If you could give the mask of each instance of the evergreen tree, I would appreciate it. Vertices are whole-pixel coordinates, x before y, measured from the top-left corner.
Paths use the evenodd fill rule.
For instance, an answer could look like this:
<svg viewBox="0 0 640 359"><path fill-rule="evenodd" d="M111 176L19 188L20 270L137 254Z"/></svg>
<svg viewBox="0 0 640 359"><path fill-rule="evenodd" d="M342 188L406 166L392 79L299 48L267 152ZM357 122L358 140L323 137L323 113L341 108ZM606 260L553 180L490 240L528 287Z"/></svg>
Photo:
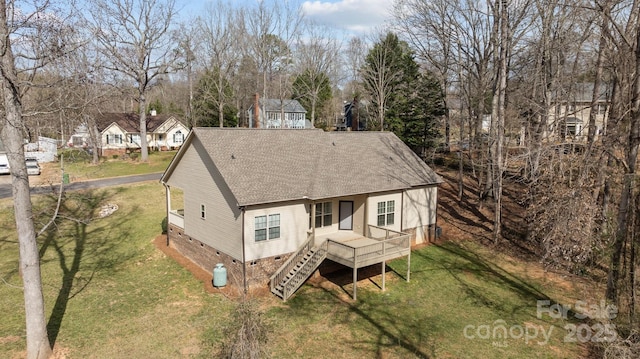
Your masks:
<svg viewBox="0 0 640 359"><path fill-rule="evenodd" d="M296 77L293 83L293 98L298 99L301 104L309 113L313 113L309 119L318 117L318 114L322 114L324 109L328 106L332 97L332 91L329 78L326 74L322 73L313 74L312 70L305 70L304 72Z"/></svg>
<svg viewBox="0 0 640 359"><path fill-rule="evenodd" d="M439 83L431 73L421 71L414 58L414 54L406 42L398 40L395 34L389 33L382 41L374 45L365 60L365 65L363 69L364 87L366 93L371 99L379 119L373 129L379 129L392 131L420 156L424 158L426 154L426 149L434 146L434 141L439 135L437 126L439 119L445 112L443 91Z"/></svg>
<svg viewBox="0 0 640 359"><path fill-rule="evenodd" d="M219 126L220 122L220 107L222 104L223 121L224 127L235 127L237 124L237 109L228 103L218 100L218 85L214 82L220 79L215 70L207 70L198 83L194 97L194 111L193 118L194 122L197 126L210 127ZM233 92L230 84L225 81L222 85L226 98L230 98Z"/></svg>

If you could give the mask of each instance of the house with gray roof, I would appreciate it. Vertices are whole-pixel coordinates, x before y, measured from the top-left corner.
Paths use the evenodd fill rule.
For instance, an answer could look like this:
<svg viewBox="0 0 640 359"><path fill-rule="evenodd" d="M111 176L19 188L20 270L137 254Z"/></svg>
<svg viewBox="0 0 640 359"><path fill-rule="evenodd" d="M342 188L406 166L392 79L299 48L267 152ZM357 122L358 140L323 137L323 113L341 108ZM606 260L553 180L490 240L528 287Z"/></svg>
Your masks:
<svg viewBox="0 0 640 359"><path fill-rule="evenodd" d="M245 290L268 285L273 293L286 300L326 259L354 269L353 295L355 299L358 268L378 264L397 257L408 256L410 261L411 246L429 241L434 234L436 225L437 187L443 180L392 132L326 132L315 129L288 131L269 129L215 128L193 128L160 180L166 188L168 244L210 272L218 262L225 265L230 282Z"/></svg>
<svg viewBox="0 0 640 359"><path fill-rule="evenodd" d="M311 128L311 122L306 119L306 111L302 105L296 100L292 99L273 99L261 98L256 94L254 99L254 103L248 108L249 128L269 128L292 129L300 129Z"/></svg>
<svg viewBox="0 0 640 359"><path fill-rule="evenodd" d="M610 84L602 84L596 92L597 96L595 103L595 108L592 108L592 101L594 90L594 83L574 83L568 87L560 90L555 94L549 116L551 133L553 131L560 140L585 141L587 136L590 116L593 111L595 115L596 136L603 135L606 130L606 126L608 119L608 110L610 99Z"/></svg>
<svg viewBox="0 0 640 359"><path fill-rule="evenodd" d="M131 152L139 151L142 144L140 130L139 113L100 113L93 118L92 125L95 125L95 136L91 136L90 125L85 122L77 127L67 143L67 147L86 148L91 146L93 137L98 138L98 148L100 156L120 155ZM152 150L163 151L180 148L189 130L176 115L168 114L158 114L152 110L146 117L147 146Z"/></svg>

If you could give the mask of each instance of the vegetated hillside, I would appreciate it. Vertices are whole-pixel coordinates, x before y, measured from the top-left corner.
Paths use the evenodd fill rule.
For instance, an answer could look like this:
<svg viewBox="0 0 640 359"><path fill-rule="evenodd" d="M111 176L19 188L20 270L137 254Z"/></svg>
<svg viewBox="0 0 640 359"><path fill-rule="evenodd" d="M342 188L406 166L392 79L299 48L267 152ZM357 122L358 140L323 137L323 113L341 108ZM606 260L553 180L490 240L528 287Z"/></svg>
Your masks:
<svg viewBox="0 0 640 359"><path fill-rule="evenodd" d="M477 181L469 169L465 167L464 180L464 195L462 199L458 199L458 165L456 156L452 153L435 159L431 165L442 178L444 182L440 185L438 195L438 226L442 227L442 235L441 240L475 240L487 245L494 245L493 238L493 202L491 198L480 201ZM507 177L504 182L503 199L503 237L498 246L500 250L525 259L532 259L538 256L536 245L526 241L525 205L526 189L523 184Z"/></svg>

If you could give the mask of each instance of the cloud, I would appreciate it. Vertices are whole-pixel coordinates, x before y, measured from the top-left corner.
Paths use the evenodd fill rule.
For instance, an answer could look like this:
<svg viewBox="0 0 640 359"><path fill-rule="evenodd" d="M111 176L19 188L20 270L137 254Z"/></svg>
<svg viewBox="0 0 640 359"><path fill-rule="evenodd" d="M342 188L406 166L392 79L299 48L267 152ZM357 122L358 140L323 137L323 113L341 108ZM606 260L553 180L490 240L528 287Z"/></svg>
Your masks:
<svg viewBox="0 0 640 359"><path fill-rule="evenodd" d="M391 15L391 7L392 1L386 0L339 0L334 2L330 1L305 1L302 5L302 11L308 18L327 25L344 29L352 32L359 33L367 32L379 26L383 25L385 21L390 19Z"/></svg>

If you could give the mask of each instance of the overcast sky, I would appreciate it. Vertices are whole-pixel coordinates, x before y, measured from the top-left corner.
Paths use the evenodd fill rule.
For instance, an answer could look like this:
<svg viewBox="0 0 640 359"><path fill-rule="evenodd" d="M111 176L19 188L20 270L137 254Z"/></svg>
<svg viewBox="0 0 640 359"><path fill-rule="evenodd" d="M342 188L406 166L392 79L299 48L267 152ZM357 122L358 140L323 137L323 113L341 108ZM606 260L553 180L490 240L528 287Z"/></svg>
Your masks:
<svg viewBox="0 0 640 359"><path fill-rule="evenodd" d="M299 3L306 17L319 23L338 29L342 29L354 34L360 35L383 25L385 21L390 18L392 0L302 0L292 0L293 3ZM183 8L181 12L183 16L197 16L204 8L206 3L212 0L177 0L178 7ZM259 0L236 0L231 2L235 4L250 5L255 4ZM266 4L282 0L264 0Z"/></svg>
<svg viewBox="0 0 640 359"><path fill-rule="evenodd" d="M380 26L390 18L392 1L388 0L318 0L314 1L304 1L301 6L303 11L307 17L330 26L347 30L351 32L358 33L366 32Z"/></svg>

